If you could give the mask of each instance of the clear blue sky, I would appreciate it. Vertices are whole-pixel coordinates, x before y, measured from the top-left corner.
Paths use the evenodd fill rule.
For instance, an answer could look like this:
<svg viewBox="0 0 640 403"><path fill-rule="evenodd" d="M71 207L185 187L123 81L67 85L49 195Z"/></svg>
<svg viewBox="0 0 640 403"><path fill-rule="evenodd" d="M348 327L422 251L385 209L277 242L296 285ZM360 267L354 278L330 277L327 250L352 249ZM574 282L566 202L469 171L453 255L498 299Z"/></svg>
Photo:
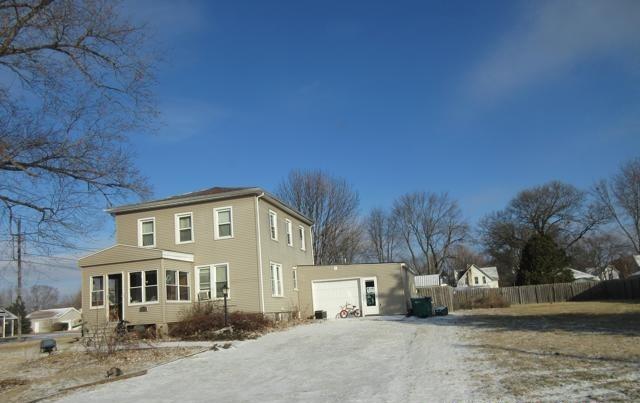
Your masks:
<svg viewBox="0 0 640 403"><path fill-rule="evenodd" d="M156 44L165 51L157 79L158 100L163 117L156 134L134 136L133 145L139 167L150 180L158 197L214 186L258 186L273 190L292 168L321 169L350 181L360 193L363 214L374 206L389 207L395 197L412 190L447 191L458 199L467 218L473 223L485 213L502 208L518 190L557 178L587 189L594 180L611 175L623 161L640 155L640 1L417 1L413 2L365 1L228 1L177 2L169 0L127 1L122 6L133 20L150 22ZM75 269L31 276L29 284L45 280L67 292L78 289L79 277ZM102 247L113 243L112 224L107 225L103 239L91 247Z"/></svg>
<svg viewBox="0 0 640 403"><path fill-rule="evenodd" d="M151 20L159 43L168 50L158 78L159 99L163 116L158 135L141 136L134 141L140 168L149 177L158 197L218 185L251 185L273 189L292 168L320 168L350 181L360 192L363 212L374 206L389 206L397 195L413 190L447 191L459 199L466 215L473 221L489 211L501 208L517 190L557 178L585 188L594 180L613 173L621 161L640 154L640 7L639 1L512 2L374 1L300 2L195 2L184 5L169 1L135 4L130 10L137 18Z"/></svg>

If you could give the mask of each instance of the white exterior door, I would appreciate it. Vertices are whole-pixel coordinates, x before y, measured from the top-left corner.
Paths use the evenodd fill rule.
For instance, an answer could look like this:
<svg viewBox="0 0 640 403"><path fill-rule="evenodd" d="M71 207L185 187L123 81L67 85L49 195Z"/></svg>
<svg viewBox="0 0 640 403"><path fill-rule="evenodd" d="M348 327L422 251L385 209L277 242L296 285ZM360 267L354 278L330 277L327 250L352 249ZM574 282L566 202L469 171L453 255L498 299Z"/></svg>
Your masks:
<svg viewBox="0 0 640 403"><path fill-rule="evenodd" d="M364 316L369 315L378 315L380 311L379 310L379 305L380 305L378 296L377 281L378 280L374 277L370 278L361 278L363 300L362 311Z"/></svg>
<svg viewBox="0 0 640 403"><path fill-rule="evenodd" d="M321 281L313 282L312 287L313 307L314 311L323 310L327 312L327 318L333 319L337 317L342 307L346 304L354 305L361 309L360 287L358 278L357 279L343 280Z"/></svg>

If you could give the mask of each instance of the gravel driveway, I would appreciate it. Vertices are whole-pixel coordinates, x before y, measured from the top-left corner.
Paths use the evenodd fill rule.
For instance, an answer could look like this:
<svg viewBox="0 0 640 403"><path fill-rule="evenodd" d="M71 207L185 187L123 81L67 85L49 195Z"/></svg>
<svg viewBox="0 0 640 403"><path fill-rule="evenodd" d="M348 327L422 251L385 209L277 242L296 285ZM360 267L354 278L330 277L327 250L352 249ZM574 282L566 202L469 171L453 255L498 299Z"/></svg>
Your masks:
<svg viewBox="0 0 640 403"><path fill-rule="evenodd" d="M483 365L481 360L469 360L470 351L465 348L461 339L462 328L454 326L455 316L424 320L393 318L338 320L299 326L286 331L269 334L256 340L237 343L233 349L207 352L153 369L147 375L105 385L66 396L62 402L112 402L117 401L154 402L266 401L271 402L299 401L312 402L411 402L476 400L481 398L474 390L479 386L475 380L468 378L472 366Z"/></svg>

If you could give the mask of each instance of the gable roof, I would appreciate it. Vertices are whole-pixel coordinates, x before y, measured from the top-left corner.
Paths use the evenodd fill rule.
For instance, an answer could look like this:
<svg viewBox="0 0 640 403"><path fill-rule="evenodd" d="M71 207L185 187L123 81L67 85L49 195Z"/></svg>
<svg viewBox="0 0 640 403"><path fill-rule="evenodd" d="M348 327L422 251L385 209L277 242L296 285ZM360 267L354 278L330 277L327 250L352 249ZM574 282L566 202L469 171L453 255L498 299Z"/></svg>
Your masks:
<svg viewBox="0 0 640 403"><path fill-rule="evenodd" d="M569 268L575 280L582 279L596 280L600 280L599 277L593 275L585 272L573 269L574 268Z"/></svg>
<svg viewBox="0 0 640 403"><path fill-rule="evenodd" d="M4 308L0 308L0 317L4 317L8 319L17 319L17 316L12 313Z"/></svg>
<svg viewBox="0 0 640 403"><path fill-rule="evenodd" d="M274 204L283 210L295 216L302 221L309 225L313 225L313 220L303 214L292 207L286 204L273 195L258 187L214 187L205 189L148 201L115 207L105 210L109 213L113 215L171 207L183 205L200 203L217 200L228 199L251 196L260 196L266 200Z"/></svg>
<svg viewBox="0 0 640 403"><path fill-rule="evenodd" d="M497 267L493 266L487 267L479 267L474 264L470 264L466 270L464 270L460 271L459 274L458 278L456 282L462 278L472 267L474 267L481 272L487 277L491 279L492 280L497 281L499 280L499 276L498 272Z"/></svg>
<svg viewBox="0 0 640 403"><path fill-rule="evenodd" d="M72 307L65 308L61 308L41 310L30 313L26 318L33 320L50 319L54 319L59 318L66 314L66 313L76 311L80 316L80 312L76 309Z"/></svg>

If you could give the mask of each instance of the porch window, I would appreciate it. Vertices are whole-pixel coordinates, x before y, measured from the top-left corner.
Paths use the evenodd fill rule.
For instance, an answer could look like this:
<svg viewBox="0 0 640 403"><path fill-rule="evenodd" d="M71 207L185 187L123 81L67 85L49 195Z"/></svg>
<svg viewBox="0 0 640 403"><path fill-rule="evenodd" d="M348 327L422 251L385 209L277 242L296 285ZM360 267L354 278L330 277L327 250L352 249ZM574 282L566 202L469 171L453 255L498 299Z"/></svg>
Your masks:
<svg viewBox="0 0 640 403"><path fill-rule="evenodd" d="M214 209L214 219L215 235L215 239L225 239L233 237L232 212L232 207L223 207Z"/></svg>
<svg viewBox="0 0 640 403"><path fill-rule="evenodd" d="M92 276L90 285L91 287L91 302L90 306L95 308L96 307L104 307L104 276Z"/></svg>
<svg viewBox="0 0 640 403"><path fill-rule="evenodd" d="M138 242L139 246L144 247L155 247L155 218L147 218L138 220L138 231L139 235Z"/></svg>
<svg viewBox="0 0 640 403"><path fill-rule="evenodd" d="M158 299L158 293L157 270L147 270L149 271L129 272L129 304L156 302Z"/></svg>
<svg viewBox="0 0 640 403"><path fill-rule="evenodd" d="M190 288L188 272L184 271L170 270L166 270L166 293L168 301L190 301Z"/></svg>
<svg viewBox="0 0 640 403"><path fill-rule="evenodd" d="M271 262L270 266L271 270L271 278L272 292L272 296L279 297L283 296L283 288L282 269L282 265L277 263Z"/></svg>
<svg viewBox="0 0 640 403"><path fill-rule="evenodd" d="M193 214L191 212L187 213L175 214L175 229L176 244L188 243L193 242L194 238L193 233Z"/></svg>

